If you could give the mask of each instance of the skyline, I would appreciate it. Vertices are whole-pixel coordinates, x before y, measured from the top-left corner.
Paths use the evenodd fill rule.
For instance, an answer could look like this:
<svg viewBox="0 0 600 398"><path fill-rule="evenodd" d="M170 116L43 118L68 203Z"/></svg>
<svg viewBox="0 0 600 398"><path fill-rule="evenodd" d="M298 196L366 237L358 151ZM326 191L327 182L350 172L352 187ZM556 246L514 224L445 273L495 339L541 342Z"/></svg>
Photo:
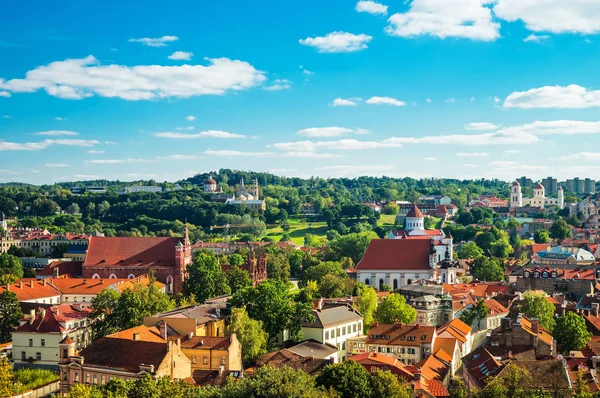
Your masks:
<svg viewBox="0 0 600 398"><path fill-rule="evenodd" d="M176 181L199 173L224 168L270 172L290 176L351 177L366 175L399 177L498 178L509 181L525 175L537 180L550 176L563 180L574 177L598 179L600 124L600 92L597 88L600 5L578 0L562 6L560 1L470 0L415 0L405 3L331 0L326 6L313 0L291 5L268 0L260 9L238 1L223 1L218 4L183 2L167 5L155 0L139 4L95 4L87 1L69 2L63 6L40 4L33 8L14 0L0 4L0 155L0 182L19 181L36 184L98 178L127 180L148 179Z"/></svg>

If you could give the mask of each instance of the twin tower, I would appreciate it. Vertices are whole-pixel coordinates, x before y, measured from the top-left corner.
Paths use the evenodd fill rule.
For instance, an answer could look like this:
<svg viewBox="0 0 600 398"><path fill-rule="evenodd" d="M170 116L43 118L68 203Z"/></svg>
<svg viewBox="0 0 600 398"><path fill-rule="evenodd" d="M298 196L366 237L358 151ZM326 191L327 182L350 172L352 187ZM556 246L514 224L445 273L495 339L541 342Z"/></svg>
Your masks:
<svg viewBox="0 0 600 398"><path fill-rule="evenodd" d="M562 187L558 187L557 198L547 198L545 195L545 188L539 181L533 188L533 198L523 198L521 187L518 181L514 181L511 188L510 204L510 208L518 208L528 206L533 207L546 208L556 206L563 210L564 206L564 193Z"/></svg>

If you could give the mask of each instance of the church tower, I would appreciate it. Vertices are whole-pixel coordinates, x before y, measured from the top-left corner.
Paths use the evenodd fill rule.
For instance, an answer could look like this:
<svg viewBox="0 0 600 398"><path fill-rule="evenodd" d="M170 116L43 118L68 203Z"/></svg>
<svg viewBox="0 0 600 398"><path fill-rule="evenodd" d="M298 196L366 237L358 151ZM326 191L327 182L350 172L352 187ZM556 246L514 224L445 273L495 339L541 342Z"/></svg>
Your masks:
<svg viewBox="0 0 600 398"><path fill-rule="evenodd" d="M186 223L183 242L179 241L175 247L176 267L173 272L173 278L171 278L173 284L172 293L176 294L182 291L183 287L183 283L187 274L187 266L192 263L191 244L189 238L189 231L188 226ZM167 277L167 286L171 280Z"/></svg>
<svg viewBox="0 0 600 398"><path fill-rule="evenodd" d="M521 187L518 181L514 181L511 188L510 204L510 208L518 208L523 207L523 201Z"/></svg>
<svg viewBox="0 0 600 398"><path fill-rule="evenodd" d="M416 229L425 230L424 221L424 215L417 206L414 202L411 209L408 213L405 218L405 230L408 232Z"/></svg>
<svg viewBox="0 0 600 398"><path fill-rule="evenodd" d="M561 209L565 208L564 207L564 192L561 186L558 189L558 207Z"/></svg>
<svg viewBox="0 0 600 398"><path fill-rule="evenodd" d="M259 187L258 180L259 179L255 178L254 190L253 194L254 198L254 200L259 200Z"/></svg>
<svg viewBox="0 0 600 398"><path fill-rule="evenodd" d="M6 217L4 213L1 213L0 218L0 226L6 233L8 230L8 226Z"/></svg>

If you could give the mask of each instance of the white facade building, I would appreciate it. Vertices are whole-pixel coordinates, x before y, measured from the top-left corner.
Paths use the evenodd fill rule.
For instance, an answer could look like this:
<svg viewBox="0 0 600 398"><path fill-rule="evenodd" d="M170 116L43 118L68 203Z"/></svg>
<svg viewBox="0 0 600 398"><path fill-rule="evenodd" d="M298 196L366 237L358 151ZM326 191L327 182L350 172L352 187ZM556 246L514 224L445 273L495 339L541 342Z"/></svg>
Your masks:
<svg viewBox="0 0 600 398"><path fill-rule="evenodd" d="M518 208L527 206L534 207L545 208L557 206L560 209L564 208L564 191L560 186L558 189L557 198L547 198L545 195L545 187L539 182L534 186L532 198L523 198L520 184L516 181L511 185L510 208Z"/></svg>

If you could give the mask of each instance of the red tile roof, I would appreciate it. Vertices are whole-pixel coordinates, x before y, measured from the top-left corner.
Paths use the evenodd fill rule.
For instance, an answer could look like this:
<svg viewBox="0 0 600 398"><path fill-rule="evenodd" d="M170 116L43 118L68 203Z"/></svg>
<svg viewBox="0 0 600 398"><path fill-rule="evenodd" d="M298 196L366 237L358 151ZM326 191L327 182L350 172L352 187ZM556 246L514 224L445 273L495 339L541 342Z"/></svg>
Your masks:
<svg viewBox="0 0 600 398"><path fill-rule="evenodd" d="M100 266L104 267L109 266L129 267L144 266L156 266L171 267L175 266L175 248L180 239L169 237L145 237L141 238L137 237L91 237L89 243L86 259L83 266L85 267Z"/></svg>
<svg viewBox="0 0 600 398"><path fill-rule="evenodd" d="M60 291L55 287L43 280L27 279L21 279L21 280L6 287L0 287L0 293L1 293L8 289L16 294L19 301L26 301L60 296Z"/></svg>
<svg viewBox="0 0 600 398"><path fill-rule="evenodd" d="M493 299L489 299L485 301L485 303L490 310L490 315L495 315L506 314L510 311L508 309L495 300Z"/></svg>
<svg viewBox="0 0 600 398"><path fill-rule="evenodd" d="M110 285L127 281L127 279L111 279L73 278L48 278L47 281L56 287L64 294L80 294L97 295Z"/></svg>
<svg viewBox="0 0 600 398"><path fill-rule="evenodd" d="M424 237L427 239L375 239L371 241L363 257L356 267L357 270L382 269L424 270L430 270L429 261L429 255L431 247L430 238Z"/></svg>
<svg viewBox="0 0 600 398"><path fill-rule="evenodd" d="M46 267L36 272L36 277L45 276L56 276L56 270L58 267L58 276L66 275L70 275L73 277L80 277L82 274L82 268L83 262L77 261L55 261Z"/></svg>
<svg viewBox="0 0 600 398"><path fill-rule="evenodd" d="M28 319L21 321L21 325L17 328L16 332L25 333L61 333L66 330L64 326L61 323L83 319L90 315L92 311L91 309L84 307L66 304L60 304L62 305L53 306L47 309L39 309L34 319L30 320Z"/></svg>
<svg viewBox="0 0 600 398"><path fill-rule="evenodd" d="M385 365L389 367L394 367L405 379L409 381L414 378L414 374L400 361L396 358L391 356L374 352L365 353L354 355L348 358L348 359L359 363L369 370L371 365Z"/></svg>
<svg viewBox="0 0 600 398"><path fill-rule="evenodd" d="M411 210L407 213L406 217L420 218L424 218L424 216L423 214L417 206L416 204L412 204L412 206Z"/></svg>

